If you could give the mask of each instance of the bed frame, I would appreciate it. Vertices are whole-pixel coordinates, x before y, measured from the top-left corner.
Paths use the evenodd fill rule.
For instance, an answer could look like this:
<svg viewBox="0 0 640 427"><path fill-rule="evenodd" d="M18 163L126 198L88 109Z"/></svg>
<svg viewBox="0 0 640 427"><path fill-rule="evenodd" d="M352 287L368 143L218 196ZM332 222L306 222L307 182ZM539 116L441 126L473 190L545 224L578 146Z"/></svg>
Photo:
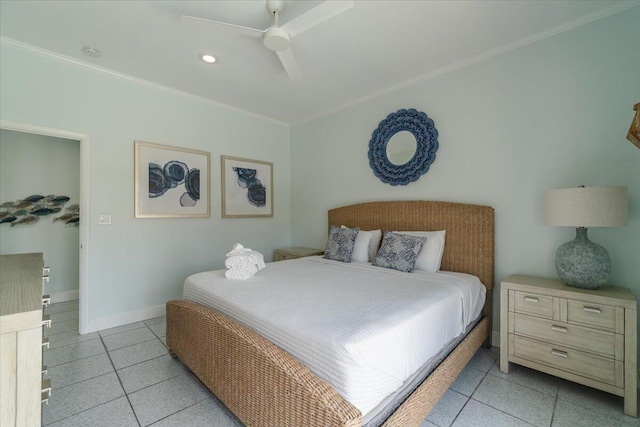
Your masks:
<svg viewBox="0 0 640 427"><path fill-rule="evenodd" d="M362 414L326 382L320 379L289 354L248 328L221 313L199 304L182 300L174 300L167 303L167 347L246 425L252 427L358 427L362 425ZM492 308L492 292L494 280L494 209L489 207L467 204L426 201L385 201L364 203L333 209L328 212L329 225L356 227L366 230L374 229L403 231L422 230L427 231L446 230L446 241L441 269L477 275L488 290L482 319L449 355L399 406L382 426L419 427L480 346L489 344Z"/></svg>

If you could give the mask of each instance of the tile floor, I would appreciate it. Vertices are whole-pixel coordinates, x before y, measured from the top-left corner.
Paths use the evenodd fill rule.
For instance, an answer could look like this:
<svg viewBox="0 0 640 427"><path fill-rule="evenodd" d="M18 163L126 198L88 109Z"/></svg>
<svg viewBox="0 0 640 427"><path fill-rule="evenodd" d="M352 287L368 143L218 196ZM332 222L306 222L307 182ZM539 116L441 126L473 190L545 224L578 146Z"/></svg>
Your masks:
<svg viewBox="0 0 640 427"><path fill-rule="evenodd" d="M43 426L127 427L132 426L190 426L242 427L241 423L178 361L171 358L165 345L165 318L159 318L85 335L77 334L78 304L74 301L51 305L45 312L51 315L53 326L44 332L50 341L50 348L44 352L44 362L48 367L48 378L52 378L53 392L49 404L43 407ZM436 407L423 423L421 427L481 427L485 426L498 427L541 426L566 427L640 426L640 419L624 416L621 398L514 365L507 376L498 370L498 350L480 349Z"/></svg>

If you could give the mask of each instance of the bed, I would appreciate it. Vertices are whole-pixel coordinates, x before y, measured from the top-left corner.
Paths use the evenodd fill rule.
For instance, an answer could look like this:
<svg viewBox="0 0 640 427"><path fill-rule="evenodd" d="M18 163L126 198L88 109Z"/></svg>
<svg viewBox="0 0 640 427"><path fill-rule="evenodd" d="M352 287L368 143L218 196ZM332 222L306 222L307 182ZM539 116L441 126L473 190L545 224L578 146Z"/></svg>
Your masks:
<svg viewBox="0 0 640 427"><path fill-rule="evenodd" d="M363 426L363 413L326 381L315 375L309 367L258 333L259 328L246 327L246 318L239 321L220 311L192 301L176 300L167 303L167 346L246 426ZM485 206L444 202L418 201L392 201L363 203L330 210L328 214L329 225L355 227L365 230L446 230L446 242L440 270L476 275L487 290L482 314L474 326L425 379L419 378L415 384L408 384L406 393L391 401L378 411L384 417L374 421L375 425L394 426L419 426L482 343L488 344L492 306L494 222L493 209ZM310 260L302 261L310 265L315 261Z"/></svg>

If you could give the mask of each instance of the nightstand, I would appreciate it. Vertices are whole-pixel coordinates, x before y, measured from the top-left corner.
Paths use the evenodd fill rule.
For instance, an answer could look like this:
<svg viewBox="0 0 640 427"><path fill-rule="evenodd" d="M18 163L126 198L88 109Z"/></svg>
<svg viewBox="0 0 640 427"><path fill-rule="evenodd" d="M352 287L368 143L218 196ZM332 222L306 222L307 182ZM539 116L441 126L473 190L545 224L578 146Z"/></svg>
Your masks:
<svg viewBox="0 0 640 427"><path fill-rule="evenodd" d="M559 280L517 275L502 280L500 300L500 371L507 373L511 362L624 397L624 414L637 417L637 306L635 297L628 289L607 285L595 290L570 287Z"/></svg>
<svg viewBox="0 0 640 427"><path fill-rule="evenodd" d="M283 248L275 250L275 261L280 261L294 259L311 256L318 255L323 255L325 251L311 248L299 247L293 247L291 248Z"/></svg>

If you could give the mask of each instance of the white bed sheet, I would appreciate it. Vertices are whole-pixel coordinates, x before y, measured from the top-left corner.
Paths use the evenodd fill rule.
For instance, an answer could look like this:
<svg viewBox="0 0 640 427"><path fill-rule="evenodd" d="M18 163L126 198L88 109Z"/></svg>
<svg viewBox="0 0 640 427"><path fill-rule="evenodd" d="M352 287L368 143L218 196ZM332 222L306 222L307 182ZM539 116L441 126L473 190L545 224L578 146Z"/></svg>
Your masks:
<svg viewBox="0 0 640 427"><path fill-rule="evenodd" d="M247 281L226 280L223 269L195 274L184 280L184 299L205 305L226 314L254 330L298 359L317 376L325 380L365 415L388 395L402 386L403 382L480 314L484 303L486 290L477 277L460 273L419 271L408 273L372 266L368 263L342 263L317 256L272 263Z"/></svg>

